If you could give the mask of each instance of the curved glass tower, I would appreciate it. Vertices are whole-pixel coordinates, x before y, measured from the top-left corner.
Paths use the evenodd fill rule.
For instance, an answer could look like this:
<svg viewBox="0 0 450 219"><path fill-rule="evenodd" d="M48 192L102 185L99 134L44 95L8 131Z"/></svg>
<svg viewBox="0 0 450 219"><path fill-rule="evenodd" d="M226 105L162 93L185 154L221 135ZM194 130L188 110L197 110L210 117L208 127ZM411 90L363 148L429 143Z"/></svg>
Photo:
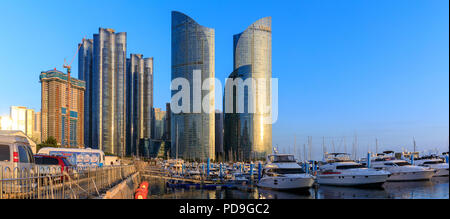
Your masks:
<svg viewBox="0 0 450 219"><path fill-rule="evenodd" d="M272 72L271 17L266 17L257 21L251 25L243 32L234 36L233 46L234 64L233 71L228 78L235 79L254 79L254 83L253 97L254 101L249 101L249 86L240 92L236 90L239 88L233 87L233 100L225 101L224 108L226 108L226 104L232 104L233 112L228 112L225 109L224 142L225 157L230 160L247 160L264 159L267 154L271 153L272 145L272 125L264 121L271 121L271 112L263 109L271 108L271 92L270 81L272 76ZM242 94L244 99L243 106L237 106L237 100Z"/></svg>
<svg viewBox="0 0 450 219"><path fill-rule="evenodd" d="M214 78L215 30L200 25L191 18L180 12L172 12L172 80L179 78L188 79L190 86L190 111L187 113L183 112L178 114L172 113L171 124L171 155L174 157L196 160L205 160L208 158L214 159L215 155L215 124L214 101L214 83L210 84L209 89L203 90L194 87L194 70L201 70L201 83L208 78ZM194 95L201 93L200 100L203 101L208 94L210 99L209 103L210 111L208 112L200 111L202 112L194 111ZM172 90L173 97L179 90Z"/></svg>
<svg viewBox="0 0 450 219"><path fill-rule="evenodd" d="M139 155L139 143L140 139L151 138L151 110L153 107L153 58L143 58L143 54L130 54L130 58L127 59L126 96L126 151L126 155Z"/></svg>
<svg viewBox="0 0 450 219"><path fill-rule="evenodd" d="M99 33L94 35L93 55L92 100L92 130L93 130L91 147L98 148L106 152L118 155L124 155L125 149L125 95L126 49L126 33L116 33L111 29L99 28Z"/></svg>

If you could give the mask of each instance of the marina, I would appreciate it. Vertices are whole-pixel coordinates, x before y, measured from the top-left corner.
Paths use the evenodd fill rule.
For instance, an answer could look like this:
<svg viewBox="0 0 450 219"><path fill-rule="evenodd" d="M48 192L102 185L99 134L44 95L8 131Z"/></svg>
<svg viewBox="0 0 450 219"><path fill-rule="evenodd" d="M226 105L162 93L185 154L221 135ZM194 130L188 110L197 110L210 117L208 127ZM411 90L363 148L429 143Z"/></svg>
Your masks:
<svg viewBox="0 0 450 219"><path fill-rule="evenodd" d="M247 190L235 188L216 190L188 189L176 188L169 188L167 185L167 180L154 178L145 178L143 179L148 179L150 183L150 187L148 197L150 199L449 199L449 177L436 177L429 181L395 182L389 182L383 185L383 187L378 189L347 187L323 186L316 186L306 191L289 192L258 188L256 187Z"/></svg>
<svg viewBox="0 0 450 219"><path fill-rule="evenodd" d="M351 160L349 155L345 153L337 153L325 154L326 159L322 161L303 162L296 160L293 155L285 154L277 154L275 149L273 154L269 155L266 162L248 163L191 163L180 160L157 160L142 173L143 180L150 182L148 193L148 198L153 199L307 199L349 199L353 198L370 199L449 199L449 184L448 167L448 158L435 156L433 160L417 157L417 161L413 156L408 160L387 156L387 153L372 155L368 154L369 159ZM421 164L433 161L428 165L439 165L437 170ZM394 177L391 181L388 177Z"/></svg>

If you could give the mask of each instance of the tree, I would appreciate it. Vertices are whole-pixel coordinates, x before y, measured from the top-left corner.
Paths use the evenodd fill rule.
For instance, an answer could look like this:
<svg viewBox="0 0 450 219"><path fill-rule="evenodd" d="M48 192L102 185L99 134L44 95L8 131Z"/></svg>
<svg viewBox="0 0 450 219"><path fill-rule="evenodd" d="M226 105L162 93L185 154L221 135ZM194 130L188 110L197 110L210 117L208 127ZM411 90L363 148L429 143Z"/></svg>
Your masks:
<svg viewBox="0 0 450 219"><path fill-rule="evenodd" d="M38 152L41 148L48 147L60 147L57 142L56 138L52 137L54 136L49 136L46 140L36 146L37 147L36 149Z"/></svg>

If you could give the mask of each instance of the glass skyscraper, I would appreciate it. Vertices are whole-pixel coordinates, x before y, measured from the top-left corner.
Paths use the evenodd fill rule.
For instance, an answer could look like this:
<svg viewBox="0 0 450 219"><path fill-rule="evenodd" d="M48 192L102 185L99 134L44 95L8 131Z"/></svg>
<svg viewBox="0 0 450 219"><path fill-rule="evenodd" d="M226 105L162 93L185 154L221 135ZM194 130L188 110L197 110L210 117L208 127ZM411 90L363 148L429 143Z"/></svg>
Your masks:
<svg viewBox="0 0 450 219"><path fill-rule="evenodd" d="M263 109L271 106L271 95L270 80L272 76L272 70L271 20L270 16L259 20L252 24L243 32L234 36L233 45L234 69L228 78L235 79L254 79L256 83L255 85L259 83L258 79L265 79L263 88L257 87L252 91L254 100L250 102L248 97L251 90L247 87L242 91L238 92L236 87L233 88L233 100L228 100L228 104L232 104L233 112L229 112L224 108L224 147L226 159L232 160L247 160L264 159L271 152L272 146L272 125L266 123L271 117L270 111L266 113ZM237 99L243 94L244 101L243 110L237 103ZM226 108L227 98L223 107ZM252 107L255 111L249 111Z"/></svg>
<svg viewBox="0 0 450 219"><path fill-rule="evenodd" d="M91 115L92 117L93 94L92 90L93 78L93 39L86 39L79 45L78 64L78 79L85 81L86 89L84 99L84 113L85 117L84 124L84 145L91 147L95 146L98 144L93 144L92 139L92 133L94 132L92 122Z"/></svg>
<svg viewBox="0 0 450 219"><path fill-rule="evenodd" d="M125 155L126 126L125 128L126 99L125 95L126 81L125 75L126 67L126 50L127 46L126 41L126 33L117 33L112 29L99 28L99 33L94 35L93 40L84 40L79 53L79 77L87 82L88 86L86 92L87 96L85 104L89 106L85 121L87 133L86 146L99 149L112 154L121 155ZM90 63L92 59L92 66Z"/></svg>
<svg viewBox="0 0 450 219"><path fill-rule="evenodd" d="M209 95L210 99L209 104L210 108L208 112L203 111L199 112L194 111L193 96L199 93L194 93L193 76L194 70L201 70L201 84L207 78L214 78L215 70L215 33L214 29L202 26L191 18L180 12L172 12L172 80L179 78L183 78L188 80L190 85L190 112L173 113L174 106L171 106L172 111L171 122L171 156L186 159L205 160L208 158L214 159L215 155L215 127L214 98L214 83L210 83L209 90L203 90L197 91L201 94L200 100ZM172 90L173 97L179 90Z"/></svg>
<svg viewBox="0 0 450 219"><path fill-rule="evenodd" d="M126 155L138 155L139 151L139 145L140 139L150 139L152 130L151 128L152 120L151 122L152 117L151 110L153 106L153 58L143 58L143 55L139 54L131 54L127 60L126 97L126 150Z"/></svg>

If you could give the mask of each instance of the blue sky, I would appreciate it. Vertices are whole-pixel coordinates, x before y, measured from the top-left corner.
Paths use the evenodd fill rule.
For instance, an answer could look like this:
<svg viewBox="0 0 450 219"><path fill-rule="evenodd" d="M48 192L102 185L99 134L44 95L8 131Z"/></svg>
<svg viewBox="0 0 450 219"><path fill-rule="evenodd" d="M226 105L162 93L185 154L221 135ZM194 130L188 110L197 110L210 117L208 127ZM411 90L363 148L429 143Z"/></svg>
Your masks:
<svg viewBox="0 0 450 219"><path fill-rule="evenodd" d="M288 152L293 150L295 137L298 153L309 136L313 136L313 157L320 157L323 135L329 151L334 140L336 150L351 152L351 146L354 136L358 136L358 151L361 155L369 149L375 150L375 138L379 139L381 149L412 149L412 138L416 138L419 150L434 148L448 151L449 109L449 2L445 0L349 0L237 1L233 0L221 1L166 1L23 1L1 0L0 17L0 115L9 115L9 105L21 105L40 110L40 85L38 78L40 72L54 68L62 69L64 58L71 59L76 51L77 45L85 35L90 38L101 26L128 33L128 53L139 53L155 58L154 95L155 107L164 107L170 99L170 11L175 10L185 13L202 25L216 29L216 77L222 80L232 71L232 36L245 30L251 23L265 16L273 16L273 77L279 78L279 119L273 126L273 144ZM78 73L75 59L73 72Z"/></svg>

